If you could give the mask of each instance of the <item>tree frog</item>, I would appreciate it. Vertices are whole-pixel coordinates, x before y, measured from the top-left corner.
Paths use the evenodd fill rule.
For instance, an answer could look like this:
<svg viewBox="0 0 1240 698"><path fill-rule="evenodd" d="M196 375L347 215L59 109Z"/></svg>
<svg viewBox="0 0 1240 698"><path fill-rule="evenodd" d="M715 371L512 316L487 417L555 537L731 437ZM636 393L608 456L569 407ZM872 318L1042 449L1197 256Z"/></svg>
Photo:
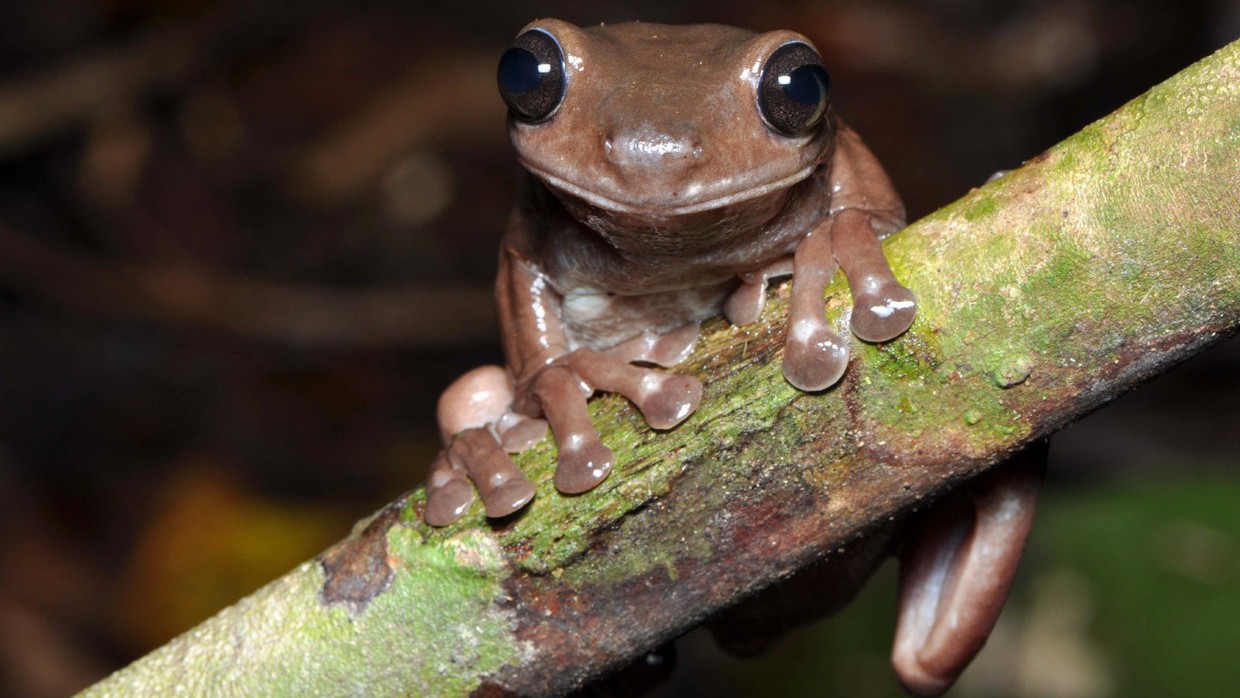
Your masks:
<svg viewBox="0 0 1240 698"><path fill-rule="evenodd" d="M615 392L633 402L653 429L671 429L695 412L703 391L697 378L661 371L685 359L697 340L699 322L721 312L735 325L758 319L771 278L792 275L783 369L787 382L805 391L822 391L839 381L848 364L848 341L826 324L824 289L841 267L852 295L851 333L868 343L892 340L908 329L917 312L914 293L896 281L879 241L904 225L904 208L887 175L861 139L832 110L829 75L809 39L792 31L757 33L719 25L610 24L584 28L548 18L523 27L499 62L498 89L509 110L508 130L523 169L517 199L501 246L496 291L506 365L477 368L451 384L439 401L438 420L446 447L430 467L424 521L438 527L460 518L479 492L489 517L504 517L526 506L536 491L508 456L542 439L549 424L559 451L554 486L569 495L589 491L608 476L614 460L590 421L586 400L596 391ZM910 688L929 694L943 690L972 656L997 617L1032 515L1032 499L1016 497L1026 515L1011 517L1012 506L988 504L965 517L952 517L905 555L912 577L906 580L895 666ZM1024 522L1020 525L982 530L991 519Z"/></svg>
<svg viewBox="0 0 1240 698"><path fill-rule="evenodd" d="M499 61L498 88L509 109L509 132L523 170L518 198L501 246L496 294L507 366L477 368L449 387L439 402L440 428L448 447L431 468L426 522L443 526L461 515L479 491L490 517L509 515L530 501L535 489L506 456L540 438L548 421L559 449L555 486L563 493L587 492L608 476L614 461L589 420L585 401L596 390L619 393L633 402L656 430L672 428L694 412L702 394L697 379L632 364L671 366L685 358L696 343L699 321L722 312L736 325L758 319L771 277L793 276L783 371L788 381L804 391L824 390L838 381L848 364L848 342L826 324L823 296L839 264L853 294L852 332L865 341L887 341L906 331L915 316L915 295L895 279L878 240L903 226L904 209L888 177L857 134L833 114L828 73L811 41L792 31L757 33L719 25L672 26L634 22L582 28L547 18L525 26Z"/></svg>

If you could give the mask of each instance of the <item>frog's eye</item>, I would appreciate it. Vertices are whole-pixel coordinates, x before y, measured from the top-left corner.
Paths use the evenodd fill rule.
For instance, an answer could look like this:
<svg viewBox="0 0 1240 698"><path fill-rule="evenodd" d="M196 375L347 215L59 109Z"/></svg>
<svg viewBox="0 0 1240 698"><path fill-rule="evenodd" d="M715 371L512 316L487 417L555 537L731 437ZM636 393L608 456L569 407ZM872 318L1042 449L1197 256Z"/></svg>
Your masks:
<svg viewBox="0 0 1240 698"><path fill-rule="evenodd" d="M498 85L501 96L510 110L518 119L530 123L537 123L550 117L562 102L565 90L565 76L562 52L556 40L545 31L534 29L519 35L501 57L498 68Z"/></svg>
<svg viewBox="0 0 1240 698"><path fill-rule="evenodd" d="M776 49L765 63L758 85L758 104L760 113L770 128L786 136L804 136L822 121L829 102L829 78L819 55L807 43L789 42Z"/></svg>

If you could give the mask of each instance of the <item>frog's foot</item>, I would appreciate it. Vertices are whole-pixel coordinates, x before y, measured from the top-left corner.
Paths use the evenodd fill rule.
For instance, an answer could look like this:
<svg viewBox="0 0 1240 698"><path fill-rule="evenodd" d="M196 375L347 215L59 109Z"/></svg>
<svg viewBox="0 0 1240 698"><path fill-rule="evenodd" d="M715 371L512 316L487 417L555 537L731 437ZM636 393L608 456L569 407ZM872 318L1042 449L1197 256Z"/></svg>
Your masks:
<svg viewBox="0 0 1240 698"><path fill-rule="evenodd" d="M625 359L651 360L681 351L664 352L657 346L648 353L636 343L616 352L621 356L584 349L571 353L565 362L547 367L534 380L532 391L554 433L559 453L555 482L557 489L567 494L582 493L598 485L610 472L614 461L612 453L602 442L590 419L586 406L587 398L596 390L620 394L636 404L651 428L666 429L676 426L696 410L702 395L701 383L692 377L671 374L630 364ZM674 334L670 347L684 346L687 332Z"/></svg>
<svg viewBox="0 0 1240 698"><path fill-rule="evenodd" d="M475 489L483 499L488 517L507 516L522 507L534 496L534 485L523 476L504 451L520 451L545 435L545 423L511 412L513 390L507 372L499 366L484 366L466 373L451 384L441 396L438 406L439 427L446 446L431 466L427 481L427 504L423 519L432 526L445 526L457 520L473 502Z"/></svg>
<svg viewBox="0 0 1240 698"><path fill-rule="evenodd" d="M888 220L857 209L846 209L833 214L831 237L834 254L845 272L852 293L854 306L851 323L852 332L863 341L876 342L891 340L909 328L916 314L916 301L913 293L897 281L885 257L879 241L880 228L891 225Z"/></svg>
<svg viewBox="0 0 1240 698"><path fill-rule="evenodd" d="M917 696L936 696L946 691L985 643L1002 609L1033 520L1045 451L1035 448L1016 458L1011 465L980 482L980 488L967 499L935 506L902 555L898 625L892 655L893 665L904 687Z"/></svg>
<svg viewBox="0 0 1240 698"><path fill-rule="evenodd" d="M687 359L696 345L700 334L700 324L696 322L689 322L663 334L647 331L601 353L626 363L631 362L642 362L664 367L674 366Z"/></svg>
<svg viewBox="0 0 1240 698"><path fill-rule="evenodd" d="M859 338L868 342L880 342L887 341L905 332L913 322L916 312L916 301L913 292L896 281L888 272L885 278L868 278L863 289L853 288L854 305L851 322L852 332Z"/></svg>

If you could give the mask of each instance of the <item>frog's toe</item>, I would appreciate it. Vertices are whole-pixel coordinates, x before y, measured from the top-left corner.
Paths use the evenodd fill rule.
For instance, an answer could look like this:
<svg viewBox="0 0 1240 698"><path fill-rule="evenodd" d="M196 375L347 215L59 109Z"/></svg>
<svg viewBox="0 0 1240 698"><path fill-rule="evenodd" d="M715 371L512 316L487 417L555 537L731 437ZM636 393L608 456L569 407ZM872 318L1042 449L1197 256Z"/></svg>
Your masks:
<svg viewBox="0 0 1240 698"><path fill-rule="evenodd" d="M916 312L916 299L912 291L893 280L870 292L859 293L855 295L851 323L852 332L859 338L868 342L881 342L890 340L906 331L913 322Z"/></svg>
<svg viewBox="0 0 1240 698"><path fill-rule="evenodd" d="M833 386L842 376L848 364L848 349L843 339L824 325L811 322L795 322L790 326L785 348L783 368L784 374L789 383L803 391L817 391Z"/></svg>
<svg viewBox="0 0 1240 698"><path fill-rule="evenodd" d="M688 357L696 346L699 336L699 322L690 322L661 334L649 330L600 353L622 362L645 362L664 367L672 366L680 363Z"/></svg>
<svg viewBox="0 0 1240 698"><path fill-rule="evenodd" d="M432 466L432 472L427 483L427 506L422 516L423 520L432 526L446 526L460 518L474 501L474 485L460 472L440 467ZM444 456L440 456L440 460L444 460Z"/></svg>
<svg viewBox="0 0 1240 698"><path fill-rule="evenodd" d="M499 431L502 448L509 453L519 453L533 447L545 437L548 430L548 425L546 420L526 417L513 413L508 416L513 418L500 423Z"/></svg>
<svg viewBox="0 0 1240 698"><path fill-rule="evenodd" d="M588 491L602 482L612 470L614 458L612 452L598 440L586 440L582 442L570 444L560 443L557 469L554 480L556 488L564 494L578 494Z"/></svg>
<svg viewBox="0 0 1240 698"><path fill-rule="evenodd" d="M700 382L695 378L677 375L631 365L611 355L580 349L571 356L571 365L577 375L597 389L622 395L632 401L639 409L650 426L657 429L668 429L677 425L694 412L700 402L702 391Z"/></svg>
<svg viewBox="0 0 1240 698"><path fill-rule="evenodd" d="M456 471L467 473L477 489L486 507L487 515L493 517L509 515L528 502L533 496L533 487L503 449L489 429L483 428L473 428L459 434L448 450L448 457Z"/></svg>
<svg viewBox="0 0 1240 698"><path fill-rule="evenodd" d="M535 485L523 476L517 476L497 486L483 494L483 499L486 506L486 513L488 517L496 518L506 516L519 510L527 504L535 495Z"/></svg>
<svg viewBox="0 0 1240 698"><path fill-rule="evenodd" d="M700 403L702 395L702 385L696 378L692 377L649 371L642 381L642 389L631 398L641 411L647 423L654 429L669 429L681 423L695 411Z"/></svg>

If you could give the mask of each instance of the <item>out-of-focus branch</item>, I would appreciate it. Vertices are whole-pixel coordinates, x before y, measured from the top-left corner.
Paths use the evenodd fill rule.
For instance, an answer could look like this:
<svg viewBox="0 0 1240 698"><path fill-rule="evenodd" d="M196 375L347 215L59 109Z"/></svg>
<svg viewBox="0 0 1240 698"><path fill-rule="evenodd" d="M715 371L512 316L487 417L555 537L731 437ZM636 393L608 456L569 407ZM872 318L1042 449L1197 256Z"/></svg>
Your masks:
<svg viewBox="0 0 1240 698"><path fill-rule="evenodd" d="M129 103L142 93L174 79L187 71L194 57L191 34L181 26L168 26L141 36L128 45L104 48L61 66L0 86L0 157L64 129L82 124L99 111Z"/></svg>
<svg viewBox="0 0 1240 698"><path fill-rule="evenodd" d="M268 0L243 0L217 6L211 14L190 24L170 21L148 28L123 41L87 48L59 64L10 79L0 85L0 158L38 144L60 132L86 124L101 112L130 106L136 100L158 90L182 85L197 77L198 71L227 62L251 49L255 43L269 41L330 8L334 0L304 0L295 4Z"/></svg>
<svg viewBox="0 0 1240 698"><path fill-rule="evenodd" d="M491 287L485 286L446 286L365 290L333 289L319 286L282 284L214 272L199 267L151 265L119 262L109 264L84 254L56 248L0 225L0 284L71 309L136 319L189 324L254 338L293 343L364 347L428 347L451 346L492 335L495 325Z"/></svg>

